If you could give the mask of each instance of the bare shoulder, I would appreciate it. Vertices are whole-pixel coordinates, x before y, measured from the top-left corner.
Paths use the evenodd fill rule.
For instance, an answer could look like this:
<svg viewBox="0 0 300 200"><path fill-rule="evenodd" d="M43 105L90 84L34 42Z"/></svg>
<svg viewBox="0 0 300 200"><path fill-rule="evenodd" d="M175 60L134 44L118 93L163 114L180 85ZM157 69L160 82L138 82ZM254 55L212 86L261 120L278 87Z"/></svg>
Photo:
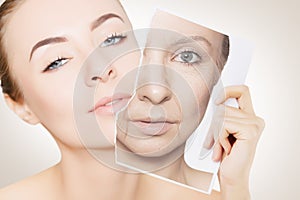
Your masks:
<svg viewBox="0 0 300 200"><path fill-rule="evenodd" d="M15 200L17 199L28 200L42 199L46 200L49 196L49 199L56 199L52 197L55 193L55 189L53 186L54 181L56 181L57 173L56 166L54 166L40 173L13 184L6 187L0 189L0 199L3 200Z"/></svg>

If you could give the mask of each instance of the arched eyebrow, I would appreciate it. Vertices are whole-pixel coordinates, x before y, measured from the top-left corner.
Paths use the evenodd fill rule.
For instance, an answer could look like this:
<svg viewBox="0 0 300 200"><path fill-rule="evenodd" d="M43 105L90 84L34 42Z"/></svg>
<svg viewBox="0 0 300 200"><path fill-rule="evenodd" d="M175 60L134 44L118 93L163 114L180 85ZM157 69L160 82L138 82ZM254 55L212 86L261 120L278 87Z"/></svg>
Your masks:
<svg viewBox="0 0 300 200"><path fill-rule="evenodd" d="M66 42L69 40L65 37L50 37L52 38L47 38L40 41L35 44L32 49L29 57L29 61L31 61L33 54L37 49L41 47L46 45L60 43ZM124 24L124 20L119 16L113 13L107 13L109 14L105 14L99 17L91 23L90 28L91 32L92 31L103 24L103 23L109 19L113 18L117 18L121 20Z"/></svg>
<svg viewBox="0 0 300 200"><path fill-rule="evenodd" d="M93 22L92 23L90 27L91 32L92 31L101 25L106 21L109 19L113 18L117 18L121 20L124 24L124 20L119 16L113 13L110 13L103 15L98 18Z"/></svg>
<svg viewBox="0 0 300 200"><path fill-rule="evenodd" d="M68 38L62 37L53 37L51 38L47 38L43 40L42 40L35 44L31 51L29 61L31 60L32 56L35 51L36 50L41 47L47 45L55 43L61 43L69 41L66 39Z"/></svg>

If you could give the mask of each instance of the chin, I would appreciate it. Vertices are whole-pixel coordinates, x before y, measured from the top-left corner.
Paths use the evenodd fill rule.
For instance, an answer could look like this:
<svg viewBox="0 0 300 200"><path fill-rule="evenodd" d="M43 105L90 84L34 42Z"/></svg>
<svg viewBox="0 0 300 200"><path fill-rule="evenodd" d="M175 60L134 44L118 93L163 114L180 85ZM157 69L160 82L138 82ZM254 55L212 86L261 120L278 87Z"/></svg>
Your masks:
<svg viewBox="0 0 300 200"><path fill-rule="evenodd" d="M169 155L173 153L178 152L175 154L179 154L177 153L182 151L180 151L182 144L174 142L174 141L170 143L169 141L159 141L161 142L155 141L150 141L143 140L139 141L133 142L131 144L125 143L122 144L126 146L127 150L135 154L140 156L149 158L152 157L161 157Z"/></svg>

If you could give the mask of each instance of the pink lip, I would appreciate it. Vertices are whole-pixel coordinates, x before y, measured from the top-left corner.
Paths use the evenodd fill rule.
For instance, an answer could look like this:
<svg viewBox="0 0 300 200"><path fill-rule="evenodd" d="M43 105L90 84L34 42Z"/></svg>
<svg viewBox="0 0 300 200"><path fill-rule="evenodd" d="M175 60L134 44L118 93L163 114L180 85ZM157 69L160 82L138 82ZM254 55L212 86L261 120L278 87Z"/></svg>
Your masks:
<svg viewBox="0 0 300 200"><path fill-rule="evenodd" d="M101 98L95 105L92 109L89 110L89 114L91 112L95 112L96 114L105 115L110 115L115 113L122 109L125 105L126 106L131 96L127 94L115 94L115 95L108 97Z"/></svg>
<svg viewBox="0 0 300 200"><path fill-rule="evenodd" d="M132 121L132 124L139 129L140 132L146 135L151 136L160 136L165 134L172 128L175 123L170 122L166 121L160 121L152 122L140 120L141 121Z"/></svg>

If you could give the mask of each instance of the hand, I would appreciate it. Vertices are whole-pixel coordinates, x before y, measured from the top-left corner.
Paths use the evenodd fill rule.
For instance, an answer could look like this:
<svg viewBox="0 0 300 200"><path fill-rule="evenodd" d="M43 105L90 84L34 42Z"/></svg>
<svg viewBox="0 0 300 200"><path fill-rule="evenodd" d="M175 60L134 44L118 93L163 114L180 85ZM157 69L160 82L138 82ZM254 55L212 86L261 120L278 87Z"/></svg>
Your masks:
<svg viewBox="0 0 300 200"><path fill-rule="evenodd" d="M232 196L227 199L239 199L233 197L231 193L234 191L239 191L239 193L248 193L249 190L248 185L250 169L253 161L257 144L264 127L264 120L256 116L254 112L248 87L244 86L231 86L224 89L224 94L219 96L216 101L217 107L213 120L214 127L210 128L210 132L207 138L204 146L209 149L214 143L213 152L213 159L216 161L221 161L219 173L221 188L221 192ZM236 98L239 106L239 108L235 108L224 105L224 102L229 98ZM236 194L240 199L244 198L243 194ZM231 191L228 191L229 187Z"/></svg>

